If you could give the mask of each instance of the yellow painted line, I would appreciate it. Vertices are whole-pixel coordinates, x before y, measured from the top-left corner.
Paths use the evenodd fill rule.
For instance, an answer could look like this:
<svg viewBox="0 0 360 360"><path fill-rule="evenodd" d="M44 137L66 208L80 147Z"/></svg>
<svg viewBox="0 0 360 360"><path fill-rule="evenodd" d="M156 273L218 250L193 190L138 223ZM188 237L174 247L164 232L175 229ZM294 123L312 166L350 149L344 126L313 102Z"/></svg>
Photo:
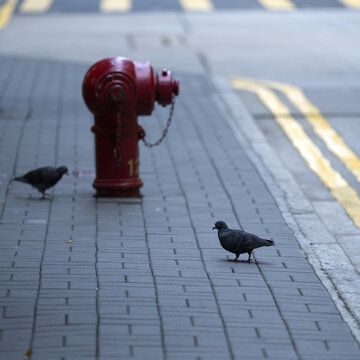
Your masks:
<svg viewBox="0 0 360 360"><path fill-rule="evenodd" d="M330 163L325 157L320 150L312 141L303 128L292 115L288 107L284 105L274 91L263 85L252 81L238 79L234 79L230 82L234 88L249 91L255 93L272 114L277 122L283 130L299 153L306 162L310 168L330 191L334 197L345 210L353 221L356 226L360 228L360 200L357 193L337 171L333 169Z"/></svg>
<svg viewBox="0 0 360 360"><path fill-rule="evenodd" d="M340 0L345 6L357 9L360 9L360 0Z"/></svg>
<svg viewBox="0 0 360 360"><path fill-rule="evenodd" d="M214 7L211 1L209 0L179 0L181 5L185 11L212 11Z"/></svg>
<svg viewBox="0 0 360 360"><path fill-rule="evenodd" d="M311 124L316 135L323 140L329 150L350 170L360 183L360 161L356 154L352 151L333 128L327 121L325 117L320 113L319 109L314 106L307 98L301 89L294 86L273 82L262 82L277 90L282 91L293 105L303 114L307 121Z"/></svg>
<svg viewBox="0 0 360 360"><path fill-rule="evenodd" d="M282 11L286 11L295 9L296 6L295 5L291 0L258 0L262 6L269 10Z"/></svg>
<svg viewBox="0 0 360 360"><path fill-rule="evenodd" d="M53 1L54 0L23 0L19 8L19 11L23 13L43 13L47 11L50 7Z"/></svg>
<svg viewBox="0 0 360 360"><path fill-rule="evenodd" d="M99 8L100 6L100 11L105 12L127 12L131 10L132 6L132 1L130 0L101 0L100 3Z"/></svg>
<svg viewBox="0 0 360 360"><path fill-rule="evenodd" d="M15 8L18 0L8 0L5 4L0 7L0 30L4 28L9 22L11 18Z"/></svg>

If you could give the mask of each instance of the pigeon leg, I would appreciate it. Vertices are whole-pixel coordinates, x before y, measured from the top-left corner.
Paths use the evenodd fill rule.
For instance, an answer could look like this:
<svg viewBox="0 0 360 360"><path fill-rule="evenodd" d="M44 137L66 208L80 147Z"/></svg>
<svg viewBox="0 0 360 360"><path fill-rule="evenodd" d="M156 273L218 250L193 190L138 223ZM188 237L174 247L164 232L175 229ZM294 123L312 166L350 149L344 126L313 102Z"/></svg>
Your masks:
<svg viewBox="0 0 360 360"><path fill-rule="evenodd" d="M232 262L236 262L240 254L236 254L236 257L233 259L228 259L228 261Z"/></svg>
<svg viewBox="0 0 360 360"><path fill-rule="evenodd" d="M40 199L46 199L46 196L50 196L50 194L47 194L45 191L40 193L42 193L42 198Z"/></svg>
<svg viewBox="0 0 360 360"><path fill-rule="evenodd" d="M251 260L251 252L252 251L248 252L249 257L248 258L247 262L250 262Z"/></svg>

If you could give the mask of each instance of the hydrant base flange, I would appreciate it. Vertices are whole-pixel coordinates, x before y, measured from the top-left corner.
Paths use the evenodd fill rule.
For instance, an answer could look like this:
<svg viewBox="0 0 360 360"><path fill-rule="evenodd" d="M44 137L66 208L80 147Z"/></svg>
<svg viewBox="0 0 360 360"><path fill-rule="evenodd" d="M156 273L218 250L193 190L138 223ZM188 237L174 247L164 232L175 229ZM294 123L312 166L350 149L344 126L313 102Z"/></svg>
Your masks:
<svg viewBox="0 0 360 360"><path fill-rule="evenodd" d="M96 190L96 197L104 197L125 198L129 197L133 198L136 197L140 197L140 189L143 185L143 184L139 177L134 179L127 179L117 180L115 183L113 180L109 180L101 179L103 180L96 179L93 184L93 186Z"/></svg>
<svg viewBox="0 0 360 360"><path fill-rule="evenodd" d="M97 190L96 193L96 197L118 198L137 198L141 197L140 190L138 189L128 189L124 190L117 190L119 191L113 190Z"/></svg>

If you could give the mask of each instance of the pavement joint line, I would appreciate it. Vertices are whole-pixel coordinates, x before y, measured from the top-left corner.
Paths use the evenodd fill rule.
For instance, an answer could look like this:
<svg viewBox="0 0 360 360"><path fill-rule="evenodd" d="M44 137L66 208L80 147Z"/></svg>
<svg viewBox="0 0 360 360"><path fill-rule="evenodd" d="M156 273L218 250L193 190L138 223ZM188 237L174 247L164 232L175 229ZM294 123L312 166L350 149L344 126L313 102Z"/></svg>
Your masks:
<svg viewBox="0 0 360 360"><path fill-rule="evenodd" d="M17 4L18 0L8 0L5 4L0 7L0 30L4 28L10 21L13 14L15 8Z"/></svg>
<svg viewBox="0 0 360 360"><path fill-rule="evenodd" d="M99 294L100 290L99 269L99 248L98 244L99 238L99 212L98 199L96 196L95 201L95 221L96 225L95 232L95 265L96 287L96 306L95 304L96 310L96 319L97 317L96 325L96 333L95 354L95 359L98 360L100 355L100 313Z"/></svg>
<svg viewBox="0 0 360 360"><path fill-rule="evenodd" d="M312 104L307 98L302 90L295 86L278 82L266 81L259 81L262 83L272 88L283 92L291 103L299 110L310 124L311 124L316 135L323 140L329 150L349 169L360 183L360 161L356 154L350 149L340 136L321 113L319 109Z"/></svg>
<svg viewBox="0 0 360 360"><path fill-rule="evenodd" d="M261 102L268 108L273 115L275 119L311 170L317 175L322 182L330 191L333 196L344 209L357 227L360 228L360 199L357 193L349 184L343 176L332 167L329 161L306 133L302 126L291 114L289 109L278 97L273 90L255 81L244 80L237 78L233 78L230 82L235 89L249 91L256 94Z"/></svg>
<svg viewBox="0 0 360 360"><path fill-rule="evenodd" d="M202 265L207 276L211 289L216 305L217 310L223 329L229 353L231 360L235 360L234 350L233 350L224 316L220 306L218 297L215 290L214 284L205 263L204 259L204 255L200 245L199 240L191 214L189 206L188 198L183 186L179 173L178 167L173 154L173 151L169 145L168 139L165 139L165 143L168 150L169 155L172 161L178 184L181 192L185 200L185 205L187 213L195 239L200 256ZM161 123L161 122L158 116L158 122Z"/></svg>
<svg viewBox="0 0 360 360"><path fill-rule="evenodd" d="M145 239L147 250L147 255L149 263L150 269L152 275L154 288L155 291L156 303L157 312L159 320L160 326L160 331L162 351L164 359L165 360L167 360L167 351L165 343L164 327L163 320L160 307L159 298L159 294L155 273L153 267L150 250L150 247L148 239L148 235L147 226L144 208L144 201L142 197L140 205L143 223L145 230Z"/></svg>
<svg viewBox="0 0 360 360"><path fill-rule="evenodd" d="M276 200L279 209L298 242L303 253L323 285L328 292L355 339L360 343L360 322L352 311L352 306L358 306L351 298L344 299L341 295L338 289L341 280L335 278L328 273L322 264L321 255L316 252L304 235L300 226L296 221L291 211L290 206L286 197L289 193L289 189L282 184L280 180L284 176L293 185L297 184L290 174L279 162L277 157L266 141L263 134L243 103L229 85L229 80L222 77L213 75L211 78L215 85L222 90L219 98L215 100L222 111L229 115L225 117L237 140L244 149L264 181L265 181L270 192ZM352 275L359 277L358 272L352 267ZM250 129L250 132L244 133L244 128ZM298 186L298 191L304 196L301 189ZM238 123L241 118L241 125ZM314 209L310 212L313 213Z"/></svg>
<svg viewBox="0 0 360 360"><path fill-rule="evenodd" d="M35 300L33 317L32 326L31 336L29 342L29 351L32 351L34 344L35 335L37 319L37 315L38 311L40 294L42 280L42 276L43 272L42 269L45 257L47 241L47 237L49 232L50 221L52 212L53 197L52 196L50 200L44 200L46 201L50 201L48 215L43 242L43 246L39 267L39 277ZM57 138L57 142L56 147L57 149L58 141L58 137L55 138Z"/></svg>
<svg viewBox="0 0 360 360"><path fill-rule="evenodd" d="M209 152L209 150L203 138L202 133L195 123L193 125L203 147L206 153L210 163L214 170L218 178L220 183L226 194L231 205L232 211L240 228L243 229L240 219L237 213L235 205L231 196L224 182L214 161ZM292 346L297 357L300 360L301 358L300 354L294 339L290 328L283 314L275 295L273 290L267 281L263 271L256 260L255 254L253 252L254 261L261 275L266 286L270 293L278 312L285 327L288 333ZM201 114L205 113L206 109L202 108ZM189 105L186 109L190 109Z"/></svg>
<svg viewBox="0 0 360 360"><path fill-rule="evenodd" d="M51 193L51 198L43 201L49 201L49 205L48 214L43 242L43 246L39 266L39 272L38 285L36 291L35 303L34 305L32 326L31 335L29 341L29 350L27 351L32 351L34 345L35 335L38 317L37 316L38 311L41 288L43 272L43 268L47 246L47 240L49 232L50 223L52 211L54 201L54 188L52 188ZM59 92L56 99L57 105L59 105L56 114L55 139L55 147L54 165L56 165L58 161L59 155L60 129L61 118L59 109L60 107L60 92ZM64 79L64 77L61 77L61 82L60 89ZM34 75L33 81L36 80ZM31 106L28 107L31 108Z"/></svg>

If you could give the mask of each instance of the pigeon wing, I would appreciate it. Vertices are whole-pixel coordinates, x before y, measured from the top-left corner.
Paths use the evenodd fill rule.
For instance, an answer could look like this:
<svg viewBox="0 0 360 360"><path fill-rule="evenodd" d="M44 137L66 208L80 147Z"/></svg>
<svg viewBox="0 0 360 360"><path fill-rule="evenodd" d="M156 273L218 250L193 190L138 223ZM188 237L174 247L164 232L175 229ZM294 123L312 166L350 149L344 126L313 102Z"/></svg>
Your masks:
<svg viewBox="0 0 360 360"><path fill-rule="evenodd" d="M221 232L220 239L221 244L225 250L235 253L239 253L244 252L240 249L244 246L243 240L244 242L243 235L243 231L239 230L226 229L226 230ZM245 246L246 248L246 243Z"/></svg>
<svg viewBox="0 0 360 360"><path fill-rule="evenodd" d="M23 176L23 179L29 184L36 188L40 191L44 191L47 188L46 185L50 178L54 176L55 169L51 167L43 167L29 172Z"/></svg>
<svg viewBox="0 0 360 360"><path fill-rule="evenodd" d="M248 233L244 231L240 231L242 234L242 240L240 245L243 252L248 252L260 247L265 246L273 245L273 242L269 240L263 239L259 237L256 235Z"/></svg>

